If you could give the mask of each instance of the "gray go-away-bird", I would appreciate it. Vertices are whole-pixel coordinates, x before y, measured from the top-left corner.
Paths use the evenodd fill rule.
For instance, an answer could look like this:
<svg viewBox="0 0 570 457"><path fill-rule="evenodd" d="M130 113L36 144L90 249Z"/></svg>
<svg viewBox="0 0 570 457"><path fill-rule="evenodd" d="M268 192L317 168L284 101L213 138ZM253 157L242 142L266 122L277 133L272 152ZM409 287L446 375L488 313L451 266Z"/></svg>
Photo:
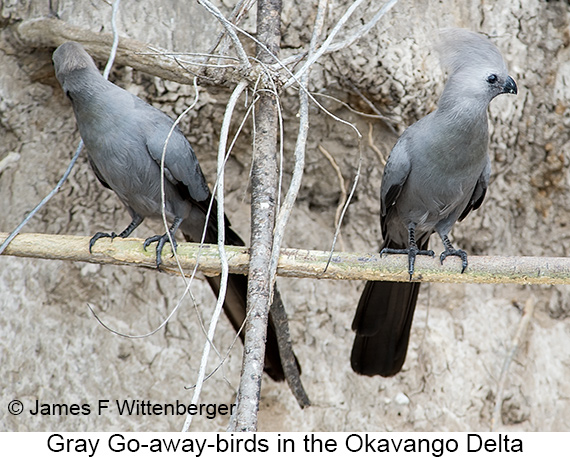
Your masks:
<svg viewBox="0 0 570 457"><path fill-rule="evenodd" d="M55 50L53 57L56 76L73 107L80 134L84 142L91 167L101 183L115 192L132 217L132 222L121 234L97 232L90 240L90 250L96 241L103 237L127 237L147 218L161 218L162 210L160 166L165 142L174 122L171 118L134 95L106 80L99 72L93 60L78 42L66 42ZM169 140L165 158L165 213L171 225L169 231L173 241L176 232L179 228L187 241L200 242L205 225L207 225L205 243L217 243L217 213L215 202L208 221L206 217L211 195L197 159L191 146L180 130L175 128ZM237 332L246 316L247 277L240 275L230 275L223 309ZM276 381L284 378L273 322L271 317L267 335L265 370ZM170 240L167 234L148 237L144 243L145 249L151 243L156 242L157 265L160 265L163 245ZM227 217L225 223L226 244L241 246L245 243L231 228ZM208 282L217 295L219 289L219 277L207 277ZM281 298L276 290L275 301Z"/></svg>
<svg viewBox="0 0 570 457"><path fill-rule="evenodd" d="M489 181L491 165L488 153L488 127L487 108L492 99L503 93L517 94L517 87L514 80L510 77L500 52L486 37L463 29L447 29L442 32L439 48L442 64L450 72L437 109L406 129L390 153L384 172L381 188L381 227L384 240L380 254L398 253L408 255L410 280L413 274L416 255L434 255L433 251L427 249L429 237L435 232L442 238L444 249L440 256L441 263L448 255L462 258L462 273L467 266L467 253L453 247L447 235L457 220L461 221L473 210L478 209L484 198ZM412 321L420 284L416 282L369 282L365 285L352 326L356 334L351 357L353 371L365 375L391 376L399 372L405 360Z"/></svg>

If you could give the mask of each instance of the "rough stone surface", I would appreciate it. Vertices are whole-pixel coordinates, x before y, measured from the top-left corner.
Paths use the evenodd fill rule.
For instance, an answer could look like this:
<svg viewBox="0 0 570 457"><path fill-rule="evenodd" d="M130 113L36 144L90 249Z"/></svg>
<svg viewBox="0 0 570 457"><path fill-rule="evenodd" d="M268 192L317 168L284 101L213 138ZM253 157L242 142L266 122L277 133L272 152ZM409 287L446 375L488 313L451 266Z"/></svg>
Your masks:
<svg viewBox="0 0 570 457"><path fill-rule="evenodd" d="M373 144L385 157L404 128L434 109L445 79L432 48L438 29L451 25L486 32L500 48L519 87L518 97L499 97L490 107L492 179L484 206L455 227L453 242L471 254L566 256L570 248L569 162L570 158L570 35L568 2L532 0L482 2L451 2L402 0L368 34L346 49L324 57L314 66L311 88L322 107L312 104L305 177L285 242L286 247L330 249L340 191L338 177L318 146L324 147L340 166L346 185L351 186L362 153L362 167L358 187L343 223L341 250L375 251L379 243L379 192L382 166ZM502 431L568 431L570 427L570 287L428 284L422 286L404 371L391 379L358 377L350 369L349 358L353 337L350 327L362 282L278 279L287 308L295 350L303 367L303 381L314 406L301 412L286 386L264 378L258 429L268 431L432 431L489 431L501 370L521 318L521 309L531 294L538 300L535 315L508 375L502 409ZM122 334L141 335L154 330L176 305L185 288L181 280L149 270L3 257L0 261L0 380L0 430L17 431L175 431L181 429L185 416L120 414L114 401L142 400L160 403L190 402L204 340L198 317L207 322L215 301L205 281L198 278L192 288L195 305L187 298L166 327L151 336L134 340L111 333L96 321L87 304L107 326ZM47 1L0 2L0 160L15 152L20 158L0 173L0 231L10 232L59 180L79 140L72 110L52 74L51 49L25 49L14 33L18 21L50 15ZM122 230L130 220L116 197L97 182L83 155L64 187L24 230L30 232L89 235L100 230ZM206 52L221 27L194 2L123 0L118 25L122 35L179 51ZM180 124L195 148L209 182L214 182L217 137L229 92L203 87L197 105ZM249 177L252 125L247 122L226 168L227 211L235 229L245 237L249 234ZM115 68L110 79L175 117L194 101L194 88L156 79L127 68ZM283 56L300 52L309 42L317 2L284 1L283 26ZM242 345L238 340L220 369L205 384L202 403L230 404L239 381ZM51 1L61 20L96 31L110 31L110 7L104 2ZM290 180L298 103L292 90L282 99L285 134L284 187ZM90 414L31 415L35 403L90 405ZM224 317L220 322L215 342L222 356L234 342L235 334ZM379 2L364 3L344 29L352 32L376 12ZM212 419L197 415L192 430L225 430L228 416ZM330 31L351 2L330 0L325 27ZM148 221L134 233L140 238L163 230L159 222ZM21 399L26 411L17 417L6 412L9 400ZM386 122L357 113L372 113L362 95L388 118ZM353 129L329 116L324 109L357 127L364 137L359 141ZM98 401L110 400L110 410L98 415ZM253 33L254 10L242 25ZM219 6L227 13L234 2L224 0ZM210 369L220 361L212 354Z"/></svg>

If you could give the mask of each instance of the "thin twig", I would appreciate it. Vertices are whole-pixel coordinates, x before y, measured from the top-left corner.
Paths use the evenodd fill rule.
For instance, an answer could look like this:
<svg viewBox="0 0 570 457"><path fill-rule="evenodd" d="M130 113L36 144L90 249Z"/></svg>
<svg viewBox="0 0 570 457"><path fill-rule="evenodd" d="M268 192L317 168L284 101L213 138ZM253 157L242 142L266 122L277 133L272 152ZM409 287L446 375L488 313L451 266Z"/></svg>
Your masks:
<svg viewBox="0 0 570 457"><path fill-rule="evenodd" d="M211 58L215 58L223 60L230 60L239 63L239 59L233 56L227 55L208 53L210 52L198 52L176 51L165 51L154 47L149 45L148 48L152 51L146 52L138 52L139 55L166 56L185 56L202 57L207 59ZM205 65L205 62L195 62L196 65ZM210 64L213 66L217 66L217 64ZM180 59L181 61L185 62L184 60Z"/></svg>
<svg viewBox="0 0 570 457"><path fill-rule="evenodd" d="M281 87L281 91L285 90L288 87L295 82L300 85L300 90L308 91L300 81L300 79L285 65L281 61L267 46L256 37L228 21L226 26L233 27L238 32L244 35L250 39L269 56L275 62L273 65L274 69L281 68L291 77L285 86ZM355 125L336 116L329 111L316 100L310 92L307 92L308 97L321 109L329 116L335 120L352 128L360 139L361 134ZM256 61L264 66L269 65L269 62L263 62L259 59L249 58L252 60Z"/></svg>
<svg viewBox="0 0 570 457"><path fill-rule="evenodd" d="M498 426L502 423L501 414L505 385L506 385L509 368L517 353L531 321L537 301L535 296L531 295L525 304L522 316L511 344L511 347L504 361L498 383L497 391L495 399L495 403L491 423L491 431L494 432Z"/></svg>
<svg viewBox="0 0 570 457"><path fill-rule="evenodd" d="M324 54L337 34L342 28L352 14L360 5L365 0L355 0L335 25L329 35L320 47L320 48L310 55L301 68L295 73L294 77L285 83L284 90L296 81L300 79L303 74Z"/></svg>
<svg viewBox="0 0 570 457"><path fill-rule="evenodd" d="M113 34L113 40L112 44L111 49L107 63L104 69L103 76L106 79L108 79L111 70L115 59L118 47L119 39L117 28L117 22L116 22L120 0L116 0L113 2L112 9L111 22Z"/></svg>
<svg viewBox="0 0 570 457"><path fill-rule="evenodd" d="M249 69L251 66L249 59L234 29L234 25L221 13L221 11L208 0L198 0L198 3L205 7L223 26L231 39L241 64L245 70Z"/></svg>
<svg viewBox="0 0 570 457"><path fill-rule="evenodd" d="M329 162L335 171L337 178L339 182L339 186L341 194L335 213L335 221L334 219L335 228L340 226L340 217L344 206L347 200L347 193L346 188L345 181L340 168L331 154L319 143L318 147L321 152ZM339 234L339 241L341 249L344 251L345 247L341 236Z"/></svg>
<svg viewBox="0 0 570 457"><path fill-rule="evenodd" d="M373 124L369 122L368 142L369 146L374 150L378 157L383 167L387 166L386 165L386 160L384 156L378 147L374 143L372 134L373 132Z"/></svg>
<svg viewBox="0 0 570 457"><path fill-rule="evenodd" d="M240 327L236 332L232 341L228 347L224 356L222 356L213 342L208 339L206 331L202 323L201 315L197 313L204 334L220 358L220 360L214 369L204 377L204 381L207 380L222 367L243 331L245 327L249 313L248 311ZM222 165L225 167L237 140L253 107L249 105L248 109L243 117L242 121L234 135L232 142L228 148ZM214 198L214 194L217 193L218 183L220 176L218 175L213 187L212 198L209 205L206 217L206 220L209 220ZM191 277L192 279L198 270L199 262L199 258L202 253L202 249L199 249L195 267ZM207 228L205 224L200 244L201 248L203 247ZM196 388L196 383L192 386L186 387L188 389L192 389ZM227 144L227 136L228 132L226 132L226 140L224 140ZM223 133L226 129L224 128L221 133ZM254 105L255 101L251 104Z"/></svg>
<svg viewBox="0 0 570 457"><path fill-rule="evenodd" d="M299 93L300 106L299 107L299 127L294 156L295 160L291 183L282 207L280 207L275 226L273 248L270 267L271 275L271 282L273 283L276 275L278 259L286 226L298 194L302 180L304 170L306 143L309 126L308 95L306 88L309 78L309 70L301 76L300 83L303 89ZM324 22L326 7L328 0L320 0L315 21L315 25L309 47L309 54L312 53L320 36Z"/></svg>
<svg viewBox="0 0 570 457"><path fill-rule="evenodd" d="M218 150L217 190L218 220L218 253L221 265L221 276L217 302L211 319L207 337L207 341L204 347L198 375L198 378L192 399L192 404L198 404L199 398L205 375L207 362L211 345L210 344L214 337L217 323L222 310L225 299L229 270L227 258L224 244L225 238L224 195L223 181L226 152L227 140L233 112L238 99L249 84L244 80L235 88L227 104L220 134L220 140ZM188 431L194 415L188 414L182 429L182 431Z"/></svg>
<svg viewBox="0 0 570 457"><path fill-rule="evenodd" d="M359 154L357 171L353 181L353 185L339 217L335 232L333 238L330 251L328 260L326 265L322 273L325 274L333 258L336 242L341 230L343 220L357 187L358 182L360 177L362 165L362 147L361 140L360 137L358 142L359 150Z"/></svg>
<svg viewBox="0 0 570 457"><path fill-rule="evenodd" d="M365 113L365 112L356 109L347 103L332 95L318 92L313 92L312 95L319 98L326 98L332 100L347 109L351 112L359 116L367 118L379 119L386 122L391 120L385 116L380 113L375 107L374 109L376 114Z"/></svg>
<svg viewBox="0 0 570 457"><path fill-rule="evenodd" d="M238 24L245 14L252 7L256 0L239 0L230 14L228 18L228 21L236 25ZM212 47L210 48L209 53L213 54L226 36L226 29L224 28L219 34ZM208 59L204 60L207 61Z"/></svg>
<svg viewBox="0 0 570 457"><path fill-rule="evenodd" d="M303 89L299 91L299 129L294 153L295 161L293 173L290 186L277 216L274 232L273 245L270 262L270 286L274 287L279 256L287 224L299 191L304 171L306 144L309 126L308 93L307 89L309 77L309 70L301 76L300 83ZM308 406L310 402L300 380L300 374L294 358L290 340L286 314L284 309L278 309L277 305L282 304L280 300L272 306L272 312L274 316L280 316L283 339L279 342L280 352L284 361L283 365L287 381L299 404L302 408ZM326 6L329 0L320 0L312 36L309 47L309 54L313 52L323 28Z"/></svg>
<svg viewBox="0 0 570 457"><path fill-rule="evenodd" d="M372 18L369 22L360 27L350 36L344 40L340 42L335 43L329 46L326 52L329 53L335 52L350 46L356 41L361 38L371 30L384 15L394 7L398 0L389 0Z"/></svg>
<svg viewBox="0 0 570 457"><path fill-rule="evenodd" d="M41 201L24 219L11 233L0 246L0 255L4 252L15 237L19 234L21 230L35 215L61 188L63 184L67 179L72 170L72 169L76 162L83 147L83 141L80 140L79 144L68 166L68 167L59 181L49 194L41 200Z"/></svg>
<svg viewBox="0 0 570 457"><path fill-rule="evenodd" d="M349 38L339 43L331 44L334 39L346 22L354 12L361 4L365 0L356 0L351 5L337 23L319 49L311 56L307 60L299 70L295 73L295 77L285 83L284 88L288 87L306 71L314 63L324 54L334 52L348 46L363 36L396 4L398 0L391 0L385 4L373 18L373 19L359 29Z"/></svg>
<svg viewBox="0 0 570 457"><path fill-rule="evenodd" d="M347 78L343 78L350 86L352 91L358 95L361 99L377 116L369 115L367 117L375 117L383 121L388 128L394 135L398 135L397 129L393 126L397 123L394 120L383 114L380 111L362 92L352 81ZM364 115L363 113L359 115Z"/></svg>

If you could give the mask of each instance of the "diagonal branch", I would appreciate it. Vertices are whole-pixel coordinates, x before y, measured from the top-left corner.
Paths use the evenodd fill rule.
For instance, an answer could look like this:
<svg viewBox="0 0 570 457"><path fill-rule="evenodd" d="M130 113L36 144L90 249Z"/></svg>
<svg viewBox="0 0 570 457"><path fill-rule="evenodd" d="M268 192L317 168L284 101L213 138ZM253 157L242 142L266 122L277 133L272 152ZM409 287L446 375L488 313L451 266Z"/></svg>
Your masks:
<svg viewBox="0 0 570 457"><path fill-rule="evenodd" d="M361 28L347 39L340 43L336 43L332 45L333 40L354 12L361 4L364 0L355 0L335 25L327 38L316 52L310 56L299 70L295 73L295 77L290 79L283 87L286 88L293 84L297 80L324 54L339 50L350 45L365 34L396 4L398 0L390 0L383 6L365 26Z"/></svg>
<svg viewBox="0 0 570 457"><path fill-rule="evenodd" d="M94 32L88 29L71 25L59 19L47 18L22 21L16 29L19 39L27 45L37 47L49 47L54 48L68 41L79 41L93 57L98 60L107 60L113 41L113 34ZM172 56L166 52L157 52L157 48L133 39L121 37L119 43L115 60L117 64L131 67L149 74L180 83L191 84L195 76L184 71Z"/></svg>
<svg viewBox="0 0 570 457"><path fill-rule="evenodd" d="M503 401L504 391L507 379L509 368L516 355L527 330L532 320L537 300L536 297L531 295L525 304L522 317L520 321L515 335L512 341L511 348L504 362L499 379L497 389L495 400L495 405L491 421L491 431L494 432L501 423L501 416Z"/></svg>
<svg viewBox="0 0 570 457"><path fill-rule="evenodd" d="M208 0L198 0L198 2L212 14L224 27L232 42L241 64L244 70L248 70L251 66L249 59L240 41L234 28L235 26L220 12L221 11Z"/></svg>

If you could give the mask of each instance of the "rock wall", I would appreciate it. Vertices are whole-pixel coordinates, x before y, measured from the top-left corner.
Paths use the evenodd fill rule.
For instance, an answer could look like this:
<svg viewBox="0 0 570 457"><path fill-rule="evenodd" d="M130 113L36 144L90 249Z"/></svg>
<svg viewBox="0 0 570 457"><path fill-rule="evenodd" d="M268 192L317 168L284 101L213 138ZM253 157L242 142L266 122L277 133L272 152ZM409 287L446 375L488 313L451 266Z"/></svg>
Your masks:
<svg viewBox="0 0 570 457"><path fill-rule="evenodd" d="M435 108L445 78L432 48L439 28L458 25L488 34L500 48L519 87L518 97L499 97L490 107L492 179L484 205L453 230L454 243L472 254L566 256L570 247L569 159L570 39L568 2L529 0L475 3L401 0L370 32L347 49L323 57L313 68L311 88L322 107L312 104L305 176L285 246L329 250L341 188L337 174L318 146L324 147L339 165L347 187L353 180L362 154L361 178L344 221L339 249L369 252L379 247L379 190L383 167L375 147L385 158L403 129ZM569 287L538 286L423 284L406 363L401 374L389 379L359 377L350 370L349 358L353 337L350 325L363 283L279 278L278 283L287 307L295 350L303 368L303 381L314 406L300 411L286 385L263 379L259 430L290 431L411 430L488 431L500 373L521 317L521 309L530 296L537 300L536 313L508 375L500 430L567 431L570 427L570 354ZM156 328L176 305L184 290L183 281L157 272L131 268L0 257L0 380L0 430L176 431L182 427L184 416L120 414L114 401L139 400L161 403L190 402L204 339L198 316L207 322L216 299L200 277L192 286L194 301L187 299L165 328L147 338L129 339L109 332L97 322L87 305L112 329L130 335L142 335ZM29 1L0 3L0 161L9 156L17 159L0 172L0 231L9 232L51 190L63 172L79 140L72 110L52 74L51 49L26 47L16 33L19 22L56 13L62 21L94 31L109 32L111 8L104 2L51 1ZM130 219L116 197L97 182L83 154L65 186L24 229L29 232L89 235L101 230L122 230ZM216 37L220 25L195 2L122 0L118 24L121 35L180 52L205 52ZM217 138L229 91L205 85L195 108L184 119L181 126L194 147L209 181L214 181ZM194 101L194 89L122 67L116 67L110 79L175 117ZM247 122L226 169L227 210L235 230L247 238L249 218L248 176L251 160L251 124ZM317 2L284 1L282 56L298 53L309 42ZM242 345L236 342L223 365L205 384L202 403L230 404L239 383ZM282 96L285 135L284 186L289 183L297 118L297 100L294 90ZM90 405L90 414L30 414L36 403ZM224 317L214 340L223 355L234 342L234 332ZM379 8L377 2L364 3L345 27L349 34ZM212 418L197 415L192 430L224 430L228 416ZM351 2L330 0L325 26L329 32ZM134 234L142 238L163 230L158 222L147 221ZM9 415L6 405L15 398L26 406L22 415ZM355 126L362 134L361 142L351 127L336 121L326 110ZM242 22L245 29L254 32L255 11ZM110 400L111 408L97 415L98 401ZM358 113L372 113L369 103L385 116L383 120ZM223 1L218 4L226 14L235 2ZM210 368L220 363L212 354ZM435 236L431 246L441 249Z"/></svg>

